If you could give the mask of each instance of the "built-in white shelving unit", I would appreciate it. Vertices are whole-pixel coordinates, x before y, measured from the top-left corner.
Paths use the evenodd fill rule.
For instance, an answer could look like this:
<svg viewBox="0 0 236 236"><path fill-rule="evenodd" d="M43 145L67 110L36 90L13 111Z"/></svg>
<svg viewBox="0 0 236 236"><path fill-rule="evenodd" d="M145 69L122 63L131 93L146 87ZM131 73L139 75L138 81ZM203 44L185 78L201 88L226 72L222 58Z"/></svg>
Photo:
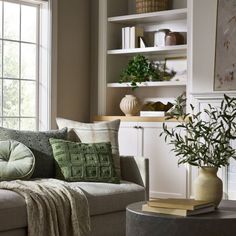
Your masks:
<svg viewBox="0 0 236 236"><path fill-rule="evenodd" d="M147 54L151 55L152 54L171 55L182 54L186 54L187 52L187 45L178 45L174 46L156 47L137 48L125 49L121 49L109 50L108 49L107 54L114 55L121 54L129 56L133 54Z"/></svg>
<svg viewBox="0 0 236 236"><path fill-rule="evenodd" d="M169 21L186 19L187 17L187 8L183 8L185 9L180 9L164 11L147 13L139 14L134 14L121 16L111 17L108 18L108 22L114 23L131 24L136 24L153 23Z"/></svg>
<svg viewBox="0 0 236 236"><path fill-rule="evenodd" d="M122 114L119 108L119 104L124 95L129 94L133 94L142 100L146 101L146 98L152 98L152 97L164 99L169 97L174 98L187 90L187 81L155 81L138 84L138 89L132 91L130 83L119 83L120 76L122 71L127 65L129 60L134 56L138 54L144 55L151 60L163 62L167 58L187 57L187 52L188 48L187 41L187 18L188 14L187 5L185 0L174 0L173 9L171 10L139 14L135 14L135 10L131 5L135 6L135 0L100 0L99 32L99 79L98 83L99 93L98 107L99 115L108 115L113 116ZM134 48L122 49L122 27L132 27L133 26L143 27L144 32L154 32L160 29L168 29L174 32L182 32L185 38L186 44L170 46L160 47L151 46L143 48Z"/></svg>
<svg viewBox="0 0 236 236"><path fill-rule="evenodd" d="M142 88L143 87L169 87L182 86L186 86L187 84L186 82L180 81L157 81L153 82L144 82L140 84L137 85ZM114 88L130 88L131 86L131 84L129 83L109 83L108 82L107 87Z"/></svg>

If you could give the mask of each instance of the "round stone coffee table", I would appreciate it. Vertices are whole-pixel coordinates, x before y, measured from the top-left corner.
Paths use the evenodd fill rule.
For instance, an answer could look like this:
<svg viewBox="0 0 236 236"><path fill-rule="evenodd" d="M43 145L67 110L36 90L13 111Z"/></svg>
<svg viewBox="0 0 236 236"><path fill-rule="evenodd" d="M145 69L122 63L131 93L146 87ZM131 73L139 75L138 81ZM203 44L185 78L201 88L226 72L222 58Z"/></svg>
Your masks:
<svg viewBox="0 0 236 236"><path fill-rule="evenodd" d="M129 205L126 210L126 236L232 236L236 235L236 201L223 200L218 208L215 212L193 216L186 217L153 213L149 212L145 212L141 210L144 202L140 202Z"/></svg>

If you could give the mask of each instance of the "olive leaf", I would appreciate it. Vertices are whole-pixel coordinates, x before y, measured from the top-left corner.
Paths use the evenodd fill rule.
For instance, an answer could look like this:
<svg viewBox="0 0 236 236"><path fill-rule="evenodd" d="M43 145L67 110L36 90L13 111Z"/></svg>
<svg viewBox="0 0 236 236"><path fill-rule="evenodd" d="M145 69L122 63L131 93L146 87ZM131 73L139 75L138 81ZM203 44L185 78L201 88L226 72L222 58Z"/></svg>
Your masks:
<svg viewBox="0 0 236 236"><path fill-rule="evenodd" d="M185 113L186 101L185 95L183 94L176 99L176 103L173 109L168 114L168 119L175 118L180 124L173 128L168 128L167 124L163 123L163 132L159 135L164 137L166 142L174 147L172 150L179 159L177 164L182 164L187 163L196 166L207 166L220 167L229 165L229 159L232 158L236 159L236 150L231 145L232 140L236 139L236 98L225 95L219 107L208 105L208 109L204 109L204 111L191 115ZM192 112L195 108L190 104ZM201 118L204 117L204 120Z"/></svg>

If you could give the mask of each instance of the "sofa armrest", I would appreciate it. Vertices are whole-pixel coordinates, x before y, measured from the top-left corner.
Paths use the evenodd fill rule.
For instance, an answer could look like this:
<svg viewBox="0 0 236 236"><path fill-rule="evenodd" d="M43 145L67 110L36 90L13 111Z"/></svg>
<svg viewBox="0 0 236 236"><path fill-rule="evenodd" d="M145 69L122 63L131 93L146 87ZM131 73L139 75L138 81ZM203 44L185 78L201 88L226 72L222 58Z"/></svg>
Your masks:
<svg viewBox="0 0 236 236"><path fill-rule="evenodd" d="M150 199L149 198L149 161L147 158L141 157L125 156L121 156L121 178L124 180L128 181L133 182L146 188L146 200Z"/></svg>

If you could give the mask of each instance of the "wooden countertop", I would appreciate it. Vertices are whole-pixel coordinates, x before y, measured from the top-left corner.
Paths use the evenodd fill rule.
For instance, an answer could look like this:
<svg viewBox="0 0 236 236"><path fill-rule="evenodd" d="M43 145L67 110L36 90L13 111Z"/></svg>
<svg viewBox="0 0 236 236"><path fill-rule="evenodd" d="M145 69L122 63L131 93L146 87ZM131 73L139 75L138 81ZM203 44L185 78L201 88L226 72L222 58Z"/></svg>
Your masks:
<svg viewBox="0 0 236 236"><path fill-rule="evenodd" d="M165 117L149 117L131 116L95 116L94 119L94 121L110 121L114 120L119 119L122 121L127 122L176 122L177 120L175 119L165 120Z"/></svg>

